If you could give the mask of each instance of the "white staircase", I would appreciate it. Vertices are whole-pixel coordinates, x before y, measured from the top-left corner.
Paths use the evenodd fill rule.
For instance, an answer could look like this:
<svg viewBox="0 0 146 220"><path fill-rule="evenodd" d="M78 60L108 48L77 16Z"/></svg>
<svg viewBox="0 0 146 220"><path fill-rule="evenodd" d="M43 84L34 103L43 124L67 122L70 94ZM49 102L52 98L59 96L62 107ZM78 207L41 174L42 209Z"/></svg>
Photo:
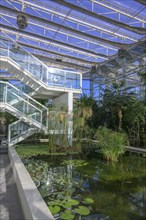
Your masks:
<svg viewBox="0 0 146 220"><path fill-rule="evenodd" d="M26 85L30 87L34 93L33 95L40 94L52 97L58 96L63 93L71 91L75 93L81 93L82 81L82 74L80 73L66 70L62 70L48 67L42 62L30 53L29 53L23 48L11 39L5 34L1 32L0 49L0 63L1 69L8 72L12 74L12 77L22 82Z"/></svg>
<svg viewBox="0 0 146 220"><path fill-rule="evenodd" d="M18 89L9 83L7 82L0 81L0 110L2 111L6 111L14 116L19 119L19 120L10 125L9 124L8 135L8 145L11 146L23 140L36 132L43 132L48 133L48 109L35 100Z"/></svg>
<svg viewBox="0 0 146 220"><path fill-rule="evenodd" d="M67 105L69 111L72 111L73 94L78 94L82 92L82 74L80 73L66 70L62 70L48 67L42 62L18 44L13 40L9 38L7 34L0 32L0 67L3 72L2 79L10 80L16 80L18 84L17 88L9 83L7 82L0 81L0 111L6 111L18 118L18 121L10 125L8 130L9 132L8 138L8 142L9 146L13 145L19 142L32 134L36 132L43 132L48 133L48 110L34 99L30 97L45 99L59 100L57 99L64 100L59 97L65 97L65 105ZM60 128L56 132L53 128L49 128L49 133L55 133L59 134L65 132ZM71 134L72 124L71 119L68 122L68 136L70 135L71 140ZM21 91L26 91L27 90L29 95Z"/></svg>
<svg viewBox="0 0 146 220"><path fill-rule="evenodd" d="M8 129L9 131L8 138L9 146L12 146L22 141L28 137L32 135L37 132L39 132L39 129L32 126L31 126L20 119L20 120L17 121L11 124L10 124Z"/></svg>

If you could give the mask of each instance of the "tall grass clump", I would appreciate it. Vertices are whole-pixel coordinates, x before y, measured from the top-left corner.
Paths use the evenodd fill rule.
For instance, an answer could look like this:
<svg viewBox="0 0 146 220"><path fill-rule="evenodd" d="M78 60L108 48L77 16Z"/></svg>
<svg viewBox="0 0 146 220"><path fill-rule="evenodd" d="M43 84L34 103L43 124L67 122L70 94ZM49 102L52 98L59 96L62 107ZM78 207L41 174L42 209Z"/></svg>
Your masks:
<svg viewBox="0 0 146 220"><path fill-rule="evenodd" d="M109 161L112 161L117 162L120 155L121 155L125 152L125 148L127 141L127 136L123 133L114 131L109 129L105 127L101 127L99 128L98 128L95 134L95 139L99 141L99 145L101 152L105 158Z"/></svg>

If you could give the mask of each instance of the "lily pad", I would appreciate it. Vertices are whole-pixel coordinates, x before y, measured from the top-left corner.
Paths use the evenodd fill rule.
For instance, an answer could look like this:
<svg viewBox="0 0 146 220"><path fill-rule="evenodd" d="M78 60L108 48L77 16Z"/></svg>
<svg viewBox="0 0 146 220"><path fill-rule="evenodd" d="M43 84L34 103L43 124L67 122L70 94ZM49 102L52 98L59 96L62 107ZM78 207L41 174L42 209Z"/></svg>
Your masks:
<svg viewBox="0 0 146 220"><path fill-rule="evenodd" d="M73 220L75 216L70 210L66 210L66 211L62 213L61 218L64 220Z"/></svg>
<svg viewBox="0 0 146 220"><path fill-rule="evenodd" d="M87 198L83 200L82 203L86 204L90 204L94 203L94 200L90 198Z"/></svg>
<svg viewBox="0 0 146 220"><path fill-rule="evenodd" d="M62 165L70 165L75 167L86 166L88 163L83 160L78 160L74 159L76 160L64 160L62 163Z"/></svg>
<svg viewBox="0 0 146 220"><path fill-rule="evenodd" d="M62 205L62 207L67 209L71 207L71 205L67 200L63 200L60 204L61 207Z"/></svg>
<svg viewBox="0 0 146 220"><path fill-rule="evenodd" d="M85 206L79 206L79 207L74 209L75 212L80 215L89 215L90 214L90 210Z"/></svg>
<svg viewBox="0 0 146 220"><path fill-rule="evenodd" d="M68 202L71 206L78 205L79 203L77 200L73 199L69 199Z"/></svg>
<svg viewBox="0 0 146 220"><path fill-rule="evenodd" d="M49 206L49 209L52 214L53 215L54 215L60 212L61 208L58 206Z"/></svg>
<svg viewBox="0 0 146 220"><path fill-rule="evenodd" d="M50 206L60 206L61 201L59 200L52 200L54 201L49 201L48 204Z"/></svg>

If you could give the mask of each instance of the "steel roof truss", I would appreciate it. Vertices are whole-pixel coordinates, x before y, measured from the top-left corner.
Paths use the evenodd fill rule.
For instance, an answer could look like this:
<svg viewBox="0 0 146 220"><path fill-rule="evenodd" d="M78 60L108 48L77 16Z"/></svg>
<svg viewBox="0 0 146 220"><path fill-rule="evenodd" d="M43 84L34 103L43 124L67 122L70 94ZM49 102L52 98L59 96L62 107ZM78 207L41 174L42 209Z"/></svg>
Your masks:
<svg viewBox="0 0 146 220"><path fill-rule="evenodd" d="M108 1L108 2L104 0L100 1L102 0L94 0L94 3L100 5L104 7L112 10L116 12L117 13L119 13L128 17L133 18L133 15L134 11L130 11L123 8L119 6L118 6L112 2ZM144 17L137 15L136 16L135 14L134 19L142 23L146 23L146 21ZM91 1L93 0L89 0Z"/></svg>
<svg viewBox="0 0 146 220"><path fill-rule="evenodd" d="M117 36L124 37L126 38L131 36L124 33L123 34L118 31L116 34L114 31L109 30L106 28L103 29L101 26L101 24L98 28L97 25L93 25L93 23L91 22L85 22L84 20L80 20L78 16L78 18L74 17L72 17L68 15L67 19L69 20L69 19L73 21L78 23L79 21L83 26L83 24L89 27L93 27L102 31L105 31L105 33L109 33L114 35ZM57 11L56 12L54 7L54 9L48 8L43 7L42 5L38 5L33 3L26 0L25 0L25 4L32 8L33 10L35 9L39 10L38 9L42 12L43 11L49 13L49 14L52 13L56 15L60 16L64 18L65 16L65 11L64 13L62 12L61 14L61 10ZM13 1L18 3L21 4L21 0L15 1L17 0L13 0Z"/></svg>

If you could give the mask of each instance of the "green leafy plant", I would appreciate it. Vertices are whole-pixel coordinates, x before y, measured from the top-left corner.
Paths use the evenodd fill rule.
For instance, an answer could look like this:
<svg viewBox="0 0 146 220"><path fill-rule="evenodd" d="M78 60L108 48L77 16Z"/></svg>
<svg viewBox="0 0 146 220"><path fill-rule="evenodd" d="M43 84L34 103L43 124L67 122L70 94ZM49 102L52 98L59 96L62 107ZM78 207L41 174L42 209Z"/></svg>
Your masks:
<svg viewBox="0 0 146 220"><path fill-rule="evenodd" d="M68 136L68 115L67 110L65 106L61 106L57 105L59 106L52 106L51 110L50 108L49 111L49 130L52 130L50 131L48 139L49 139L48 146L49 150L49 154L54 155L64 152L66 152L69 145ZM56 134L57 129L58 131L62 130L64 132L61 134Z"/></svg>
<svg viewBox="0 0 146 220"><path fill-rule="evenodd" d="M105 127L99 127L101 128L97 129L95 136L96 140L100 141L99 142L100 150L101 152L107 160L115 161L115 162L117 161L119 156L125 152L125 148L127 140L126 134L114 131L113 131Z"/></svg>
<svg viewBox="0 0 146 220"><path fill-rule="evenodd" d="M82 166L86 166L88 163L83 160L79 160L73 159L75 160L65 160L60 164L65 165L70 165L76 167Z"/></svg>
<svg viewBox="0 0 146 220"><path fill-rule="evenodd" d="M70 220L74 219L75 215L69 210L65 210L61 215L61 218L64 220Z"/></svg>
<svg viewBox="0 0 146 220"><path fill-rule="evenodd" d="M82 138L86 137L88 137L90 140L92 131L91 133L92 128L89 127L88 122L92 116L93 113L92 108L95 102L95 101L92 97L88 97L88 96L84 94L79 98L81 99L77 99L74 103L73 121L73 134L74 140L73 147L75 151L81 152L82 150L81 151L82 142Z"/></svg>
<svg viewBox="0 0 146 220"><path fill-rule="evenodd" d="M29 146L25 144L20 144L22 145L17 145L16 148L17 153L18 153L21 158L29 158L33 156L46 155L48 155L48 146L43 144L37 144L35 145L29 144Z"/></svg>
<svg viewBox="0 0 146 220"><path fill-rule="evenodd" d="M49 210L51 211L52 215L54 215L60 212L61 208L58 206L49 206Z"/></svg>
<svg viewBox="0 0 146 220"><path fill-rule="evenodd" d="M64 208L67 209L71 207L71 204L66 200L62 200L64 201L61 201L60 205Z"/></svg>
<svg viewBox="0 0 146 220"><path fill-rule="evenodd" d="M85 206L79 206L79 207L74 209L75 212L80 215L85 215L85 216L90 214L90 210Z"/></svg>
<svg viewBox="0 0 146 220"><path fill-rule="evenodd" d="M86 198L81 202L88 205L94 203L94 200L90 198Z"/></svg>

